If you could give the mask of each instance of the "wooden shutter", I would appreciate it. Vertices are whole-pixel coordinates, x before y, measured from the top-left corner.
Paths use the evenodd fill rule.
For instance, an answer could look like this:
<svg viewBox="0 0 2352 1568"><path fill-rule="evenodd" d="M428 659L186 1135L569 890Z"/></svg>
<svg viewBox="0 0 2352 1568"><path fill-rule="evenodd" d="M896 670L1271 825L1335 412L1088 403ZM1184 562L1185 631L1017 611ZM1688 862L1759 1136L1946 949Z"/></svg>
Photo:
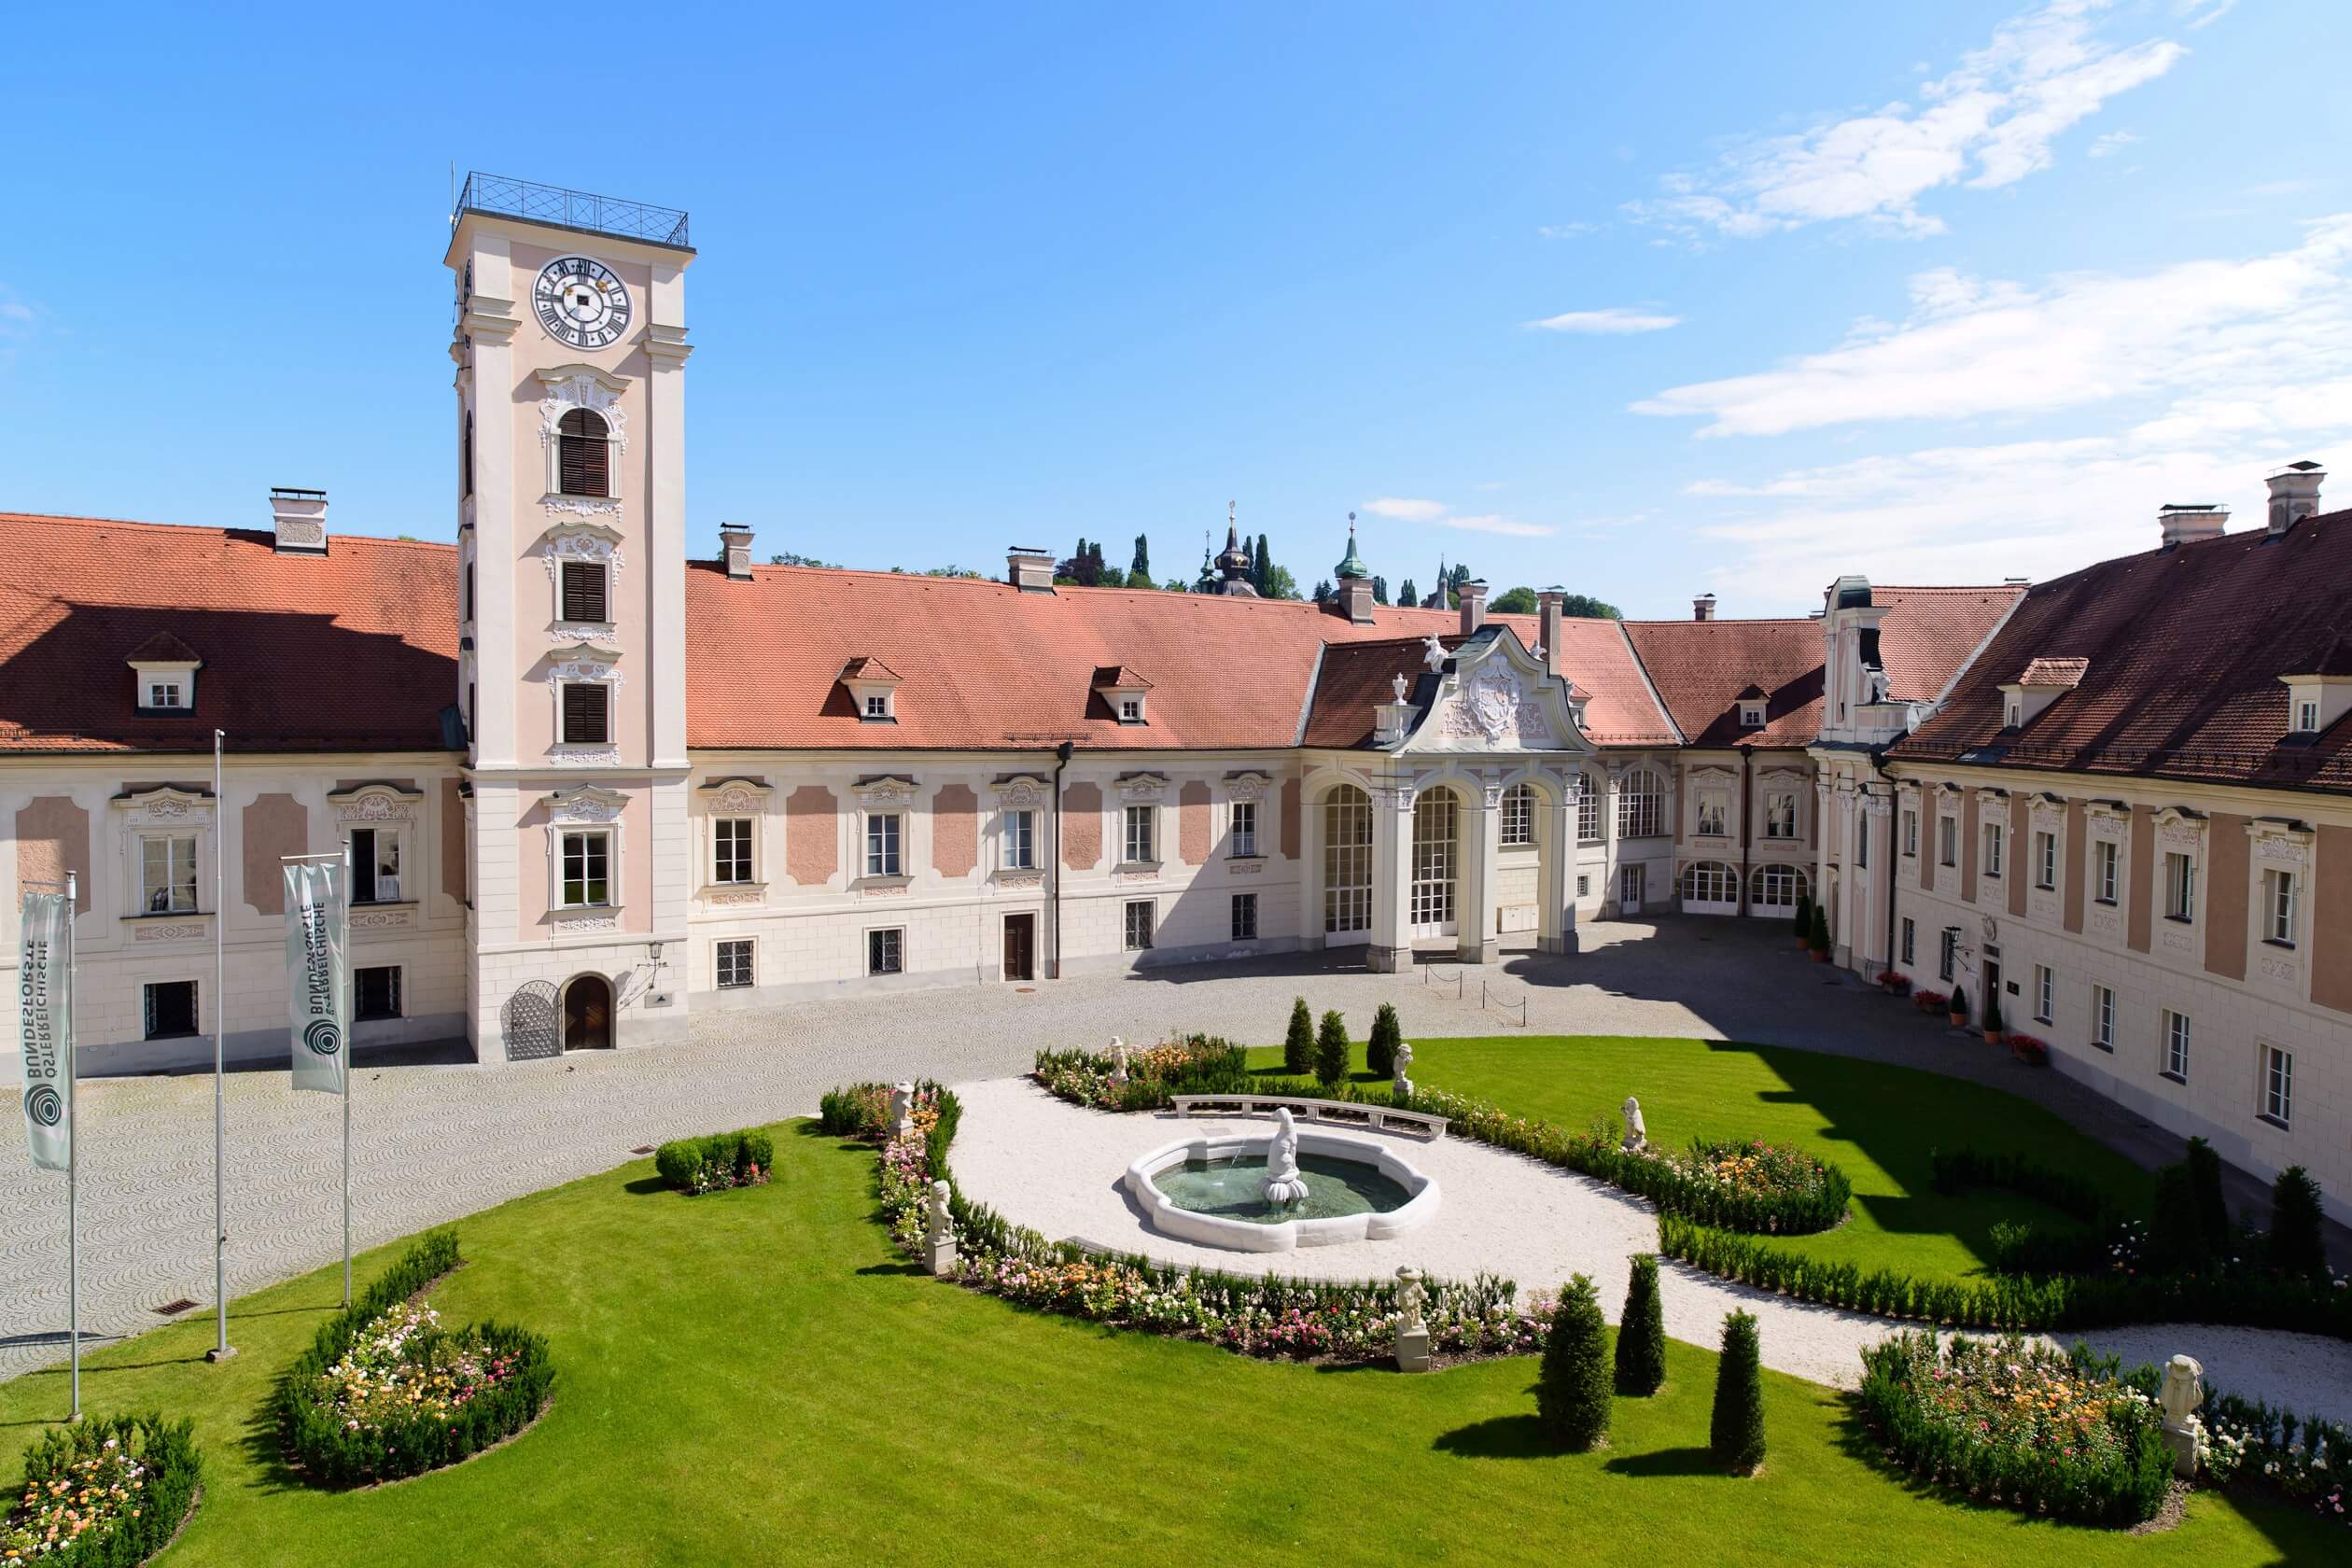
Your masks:
<svg viewBox="0 0 2352 1568"><path fill-rule="evenodd" d="M607 592L607 567L601 563L571 560L562 563L562 619L568 622L604 623L609 620Z"/></svg>
<svg viewBox="0 0 2352 1568"><path fill-rule="evenodd" d="M609 689L600 683L569 683L563 687L564 740L567 744L604 744L609 740L608 724Z"/></svg>
<svg viewBox="0 0 2352 1568"><path fill-rule="evenodd" d="M610 495L608 432L603 417L590 411L575 409L563 416L559 426L559 483L562 494L602 497Z"/></svg>

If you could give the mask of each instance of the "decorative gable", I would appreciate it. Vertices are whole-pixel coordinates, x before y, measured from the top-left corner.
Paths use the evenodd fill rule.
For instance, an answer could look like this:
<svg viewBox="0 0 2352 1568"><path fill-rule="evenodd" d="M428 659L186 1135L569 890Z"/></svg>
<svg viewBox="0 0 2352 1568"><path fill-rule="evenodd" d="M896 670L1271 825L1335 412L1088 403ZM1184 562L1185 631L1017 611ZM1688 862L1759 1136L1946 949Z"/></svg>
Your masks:
<svg viewBox="0 0 2352 1568"><path fill-rule="evenodd" d="M848 689L859 719L863 722L896 723L895 694L903 678L879 659L869 656L857 656L847 661L838 679Z"/></svg>
<svg viewBox="0 0 2352 1568"><path fill-rule="evenodd" d="M1122 724L1142 724L1147 722L1146 701L1153 684L1127 665L1099 665L1092 675L1092 689Z"/></svg>
<svg viewBox="0 0 2352 1568"><path fill-rule="evenodd" d="M201 655L175 636L163 631L134 649L126 662L134 672L134 707L143 715L184 715L192 713L195 705L196 673L203 665Z"/></svg>
<svg viewBox="0 0 2352 1568"><path fill-rule="evenodd" d="M1507 627L1487 629L1457 646L1435 668L1437 687L1425 718L1401 743L1400 749L1444 751L1589 751L1571 703L1569 682L1553 677Z"/></svg>

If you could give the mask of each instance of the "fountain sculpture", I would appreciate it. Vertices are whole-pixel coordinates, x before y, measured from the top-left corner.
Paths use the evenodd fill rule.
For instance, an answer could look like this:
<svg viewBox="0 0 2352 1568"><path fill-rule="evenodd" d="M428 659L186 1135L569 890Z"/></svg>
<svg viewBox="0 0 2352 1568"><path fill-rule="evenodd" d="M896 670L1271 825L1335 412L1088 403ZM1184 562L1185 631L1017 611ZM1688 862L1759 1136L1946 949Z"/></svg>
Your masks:
<svg viewBox="0 0 2352 1568"><path fill-rule="evenodd" d="M1267 1171L1261 1190L1266 1202L1278 1207L1288 1207L1305 1200L1309 1189L1298 1165L1298 1138L1290 1111L1285 1107L1276 1110L1277 1128L1268 1149Z"/></svg>

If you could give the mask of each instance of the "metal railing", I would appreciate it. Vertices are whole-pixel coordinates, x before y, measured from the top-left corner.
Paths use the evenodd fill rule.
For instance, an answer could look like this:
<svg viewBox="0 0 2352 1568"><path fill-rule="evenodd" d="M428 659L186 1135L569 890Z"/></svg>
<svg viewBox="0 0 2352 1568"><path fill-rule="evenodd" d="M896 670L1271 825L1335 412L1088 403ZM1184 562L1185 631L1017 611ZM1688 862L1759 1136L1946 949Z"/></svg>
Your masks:
<svg viewBox="0 0 2352 1568"><path fill-rule="evenodd" d="M469 173L452 215L453 226L463 212L475 211L515 217L577 231L619 236L682 249L691 248L687 212L477 172Z"/></svg>

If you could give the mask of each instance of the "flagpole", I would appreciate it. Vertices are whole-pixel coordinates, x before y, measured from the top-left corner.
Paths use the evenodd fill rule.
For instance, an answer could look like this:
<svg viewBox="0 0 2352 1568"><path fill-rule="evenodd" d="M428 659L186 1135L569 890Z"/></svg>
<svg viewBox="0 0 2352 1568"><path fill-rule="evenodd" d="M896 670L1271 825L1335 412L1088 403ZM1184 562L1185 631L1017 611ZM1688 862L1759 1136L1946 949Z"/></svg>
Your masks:
<svg viewBox="0 0 2352 1568"><path fill-rule="evenodd" d="M217 1343L206 1358L217 1364L236 1354L228 1342L225 1283L225 1032L227 995L225 978L225 925L226 917L224 834L219 830L215 833L216 895L214 922L216 927L215 1053L216 1296ZM215 729L215 812L225 829L225 795L223 791L223 758L225 732Z"/></svg>
<svg viewBox="0 0 2352 1568"><path fill-rule="evenodd" d="M71 1424L82 1421L80 1388L80 1342L78 1303L78 1229L77 1169L80 1130L74 1116L77 1066L77 1034L73 1015L75 982L77 977L77 939L76 929L77 900L77 874L70 869L66 874L65 916L68 971L65 1041L66 1124L70 1130L68 1141L69 1239L69 1337L71 1344Z"/></svg>
<svg viewBox="0 0 2352 1568"><path fill-rule="evenodd" d="M351 1033L351 990L352 981L349 942L349 920L353 858L351 838L345 837L343 864L345 875L340 906L339 945L343 971L340 991L343 1015L338 1021L342 1033L343 1077L343 1304L346 1309L352 1304L351 1184L351 1102L353 1066Z"/></svg>

